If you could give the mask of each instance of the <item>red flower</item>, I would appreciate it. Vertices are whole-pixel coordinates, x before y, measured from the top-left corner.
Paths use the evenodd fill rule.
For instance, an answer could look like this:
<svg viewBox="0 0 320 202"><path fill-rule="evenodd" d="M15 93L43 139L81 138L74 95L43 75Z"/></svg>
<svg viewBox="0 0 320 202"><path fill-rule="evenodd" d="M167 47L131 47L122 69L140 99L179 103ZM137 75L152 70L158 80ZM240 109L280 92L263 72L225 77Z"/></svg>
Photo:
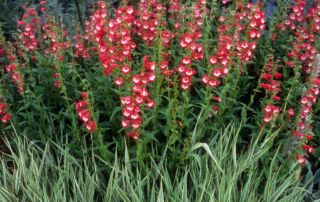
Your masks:
<svg viewBox="0 0 320 202"><path fill-rule="evenodd" d="M121 68L121 72L125 75L130 73L131 71L131 70L130 66L127 65L123 65Z"/></svg>
<svg viewBox="0 0 320 202"><path fill-rule="evenodd" d="M314 147L313 146L309 146L305 144L304 145L303 143L302 148L308 152L308 153L312 154L314 151Z"/></svg>
<svg viewBox="0 0 320 202"><path fill-rule="evenodd" d="M87 97L87 92L81 92L81 97L84 99L88 98Z"/></svg>
<svg viewBox="0 0 320 202"><path fill-rule="evenodd" d="M94 121L88 121L85 123L85 127L92 133L96 130L96 122Z"/></svg>
<svg viewBox="0 0 320 202"><path fill-rule="evenodd" d="M116 78L114 81L115 85L119 86L123 86L124 82L124 78L120 77L121 78Z"/></svg>
<svg viewBox="0 0 320 202"><path fill-rule="evenodd" d="M297 154L296 153L296 158L297 160L300 165L304 165L306 163L306 159L303 155Z"/></svg>
<svg viewBox="0 0 320 202"><path fill-rule="evenodd" d="M88 122L90 118L91 114L89 110L88 109L84 109L80 111L79 110L78 114L80 118L83 122Z"/></svg>
<svg viewBox="0 0 320 202"><path fill-rule="evenodd" d="M289 117L293 117L295 115L294 110L290 108L290 110L289 108L287 112Z"/></svg>
<svg viewBox="0 0 320 202"><path fill-rule="evenodd" d="M218 62L217 58L215 57L217 56L211 56L209 59L210 64L212 65L216 65Z"/></svg>
<svg viewBox="0 0 320 202"><path fill-rule="evenodd" d="M130 131L127 133L127 137L130 138L132 137L134 140L138 140L140 136L140 135L135 129L134 131Z"/></svg>
<svg viewBox="0 0 320 202"><path fill-rule="evenodd" d="M280 108L276 106L269 104L270 105L266 105L264 108L264 121L265 123L269 123L272 119L272 118L276 118L279 114L280 112Z"/></svg>
<svg viewBox="0 0 320 202"><path fill-rule="evenodd" d="M213 100L217 102L221 102L221 98L217 96L215 96L214 95Z"/></svg>
<svg viewBox="0 0 320 202"><path fill-rule="evenodd" d="M7 106L5 103L0 103L0 115L1 115L5 113L5 110Z"/></svg>
<svg viewBox="0 0 320 202"><path fill-rule="evenodd" d="M313 136L309 134L308 134L305 136L308 141L311 141L313 138Z"/></svg>
<svg viewBox="0 0 320 202"><path fill-rule="evenodd" d="M9 113L5 113L3 117L2 116L1 120L3 123L7 123L11 118L11 115Z"/></svg>
<svg viewBox="0 0 320 202"><path fill-rule="evenodd" d="M147 108L153 108L155 104L156 103L152 100L148 98L146 99L147 103Z"/></svg>
<svg viewBox="0 0 320 202"><path fill-rule="evenodd" d="M88 102L83 100L78 100L80 101L77 101L75 105L76 105L76 110L79 111L82 109L86 108L88 106Z"/></svg>
<svg viewBox="0 0 320 202"><path fill-rule="evenodd" d="M59 89L61 85L60 80L56 80L54 86L55 88Z"/></svg>

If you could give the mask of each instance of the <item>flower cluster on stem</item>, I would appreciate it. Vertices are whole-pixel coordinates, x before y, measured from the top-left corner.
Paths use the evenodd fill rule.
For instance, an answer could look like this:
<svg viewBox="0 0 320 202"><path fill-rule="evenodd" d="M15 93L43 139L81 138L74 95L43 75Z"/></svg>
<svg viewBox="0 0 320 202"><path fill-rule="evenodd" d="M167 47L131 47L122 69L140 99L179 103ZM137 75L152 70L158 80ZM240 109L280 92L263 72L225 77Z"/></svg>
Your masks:
<svg viewBox="0 0 320 202"><path fill-rule="evenodd" d="M291 59L285 63L287 67L296 69L301 66L301 75L305 77L304 91L301 96L299 104L300 105L300 109L296 115L296 119L292 133L296 141L297 146L296 155L297 162L302 165L306 163L306 154L311 154L315 151L312 145L313 133L313 125L312 114L314 106L317 100L317 96L319 95L319 65L319 58L316 60L318 53L316 49L315 42L320 30L320 5L319 0L315 2L314 7L310 7L307 11L306 0L296 0L295 5L291 6L291 12L289 16L289 19L285 20L283 24L280 24L276 27L284 31L288 28L294 35L294 40L291 44L291 50L287 56ZM294 116L293 110L289 113Z"/></svg>
<svg viewBox="0 0 320 202"><path fill-rule="evenodd" d="M161 19L160 16L165 16L166 8L165 6L156 0L141 0L138 5L137 16L137 17L134 21L135 28L135 32L148 46L152 46L153 43L156 38L157 33L158 31L157 27L160 26L165 26L166 22Z"/></svg>
<svg viewBox="0 0 320 202"><path fill-rule="evenodd" d="M279 65L274 62L272 57L267 60L268 61L264 67L264 71L261 76L261 79L264 81L260 83L260 88L264 89L267 95L267 99L270 101L264 107L264 118L263 120L265 124L269 123L272 120L277 118L280 112L280 107L277 106L273 103L281 101L281 99L279 95L278 95L281 90L281 84L280 80L282 76L280 65Z"/></svg>
<svg viewBox="0 0 320 202"><path fill-rule="evenodd" d="M37 50L39 43L37 37L37 33L36 33L39 27L39 18L38 18L36 10L33 8L28 8L24 7L25 11L24 15L22 16L22 20L17 21L18 26L21 31L21 41L22 41L26 51L31 52Z"/></svg>
<svg viewBox="0 0 320 202"><path fill-rule="evenodd" d="M150 99L150 93L147 88L148 84L155 81L155 73L156 63L150 61L150 56L145 56L143 59L143 70L138 74L133 74L132 79L131 96L125 96L121 97L121 102L123 106L122 115L123 115L122 122L122 126L127 129L127 134L128 138L133 137L136 141L140 136L138 129L140 128L142 123L141 108L143 106L147 108L153 108L155 104L154 100Z"/></svg>
<svg viewBox="0 0 320 202"><path fill-rule="evenodd" d="M218 39L217 52L208 58L210 65L208 68L208 74L204 74L202 77L202 82L210 88L215 88L221 85L221 78L229 74L230 67L234 65L242 71L243 71L243 65L251 61L253 57L253 51L255 50L257 42L261 35L265 27L265 15L263 11L261 11L260 5L254 5L249 3L245 6L237 4L237 12L234 14L225 12L230 15L220 17L219 20L220 24L217 29L218 35ZM214 95L213 100L220 103L221 99ZM218 110L218 106L214 105L211 107L216 111ZM238 60L235 62L232 60Z"/></svg>
<svg viewBox="0 0 320 202"><path fill-rule="evenodd" d="M205 8L206 2L205 0L199 0L191 7L193 10L193 14L190 22L187 22L185 26L193 28L182 34L180 38L180 47L186 52L182 58L177 68L177 72L181 75L180 80L180 86L182 90L187 90L191 87L192 83L192 77L196 75L197 71L192 67L192 61L202 60L204 56L203 50L203 46L196 41L202 37L202 30L203 20L206 12Z"/></svg>
<svg viewBox="0 0 320 202"><path fill-rule="evenodd" d="M10 62L10 64L5 67L6 72L9 74L12 80L12 81L16 86L19 93L23 92L24 88L24 81L19 70L20 67L18 62L17 61L16 56L10 51L8 51L8 58Z"/></svg>
<svg viewBox="0 0 320 202"><path fill-rule="evenodd" d="M7 111L8 107L6 103L5 104L2 98L0 98L0 119L2 123L7 123L11 118L11 116L9 112Z"/></svg>
<svg viewBox="0 0 320 202"><path fill-rule="evenodd" d="M87 130L92 133L96 130L96 123L93 119L90 111L88 108L89 103L88 96L86 92L82 92L81 95L81 100L76 101L75 105L78 116L80 119L84 124Z"/></svg>

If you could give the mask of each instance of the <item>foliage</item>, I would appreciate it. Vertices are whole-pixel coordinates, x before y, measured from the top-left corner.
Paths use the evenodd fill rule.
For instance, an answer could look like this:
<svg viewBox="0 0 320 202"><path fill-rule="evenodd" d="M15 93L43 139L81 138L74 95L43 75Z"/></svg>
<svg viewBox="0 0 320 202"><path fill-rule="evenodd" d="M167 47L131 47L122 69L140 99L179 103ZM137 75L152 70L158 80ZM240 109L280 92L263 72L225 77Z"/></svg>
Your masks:
<svg viewBox="0 0 320 202"><path fill-rule="evenodd" d="M44 143L39 141L32 141L22 134L13 134L5 144L8 148L8 154L3 155L0 159L2 169L0 169L0 201L98 201L214 201L302 201L307 193L295 178L295 172L287 172L286 166L281 163L278 152L273 153L267 145L257 145L252 147L244 153L238 154L236 142L240 131L232 124L217 133L217 137L207 143L199 143L193 146L189 154L190 159L184 168L179 169L172 173L168 167L168 161L165 150L161 159L157 160L150 155L147 165L141 164L134 158L130 156L126 147L124 161L115 154L115 161L111 164L104 161L94 154L90 148L84 148L79 159L70 154L71 147L67 146L70 140L66 139L58 144L50 141ZM262 162L272 165L261 170L256 166ZM105 175L105 168L110 169L110 173Z"/></svg>

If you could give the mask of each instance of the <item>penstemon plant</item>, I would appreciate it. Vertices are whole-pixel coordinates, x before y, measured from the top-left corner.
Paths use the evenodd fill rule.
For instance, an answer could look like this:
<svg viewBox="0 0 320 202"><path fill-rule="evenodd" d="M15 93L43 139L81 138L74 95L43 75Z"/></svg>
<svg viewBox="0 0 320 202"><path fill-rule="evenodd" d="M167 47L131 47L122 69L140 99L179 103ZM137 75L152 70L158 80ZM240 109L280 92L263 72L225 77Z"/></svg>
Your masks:
<svg viewBox="0 0 320 202"><path fill-rule="evenodd" d="M1 129L8 131L12 130L24 132L34 138L64 139L57 133L70 137L75 153L85 146L92 146L92 150L105 161L110 162L115 154L122 155L127 144L130 153L143 163L151 153L160 159L164 149L173 169L189 161L191 149L199 142L207 142L215 138L215 134L231 122L239 125L238 152L241 153L254 146L277 148L281 145L283 158L290 166L298 162L302 167L314 158L318 161L319 137L313 130L317 120L315 114L319 109L318 99L320 84L319 55L320 1L309 4L303 0L296 0L291 4L280 4L271 21L267 21L263 2L252 3L245 1L213 1L200 0L194 1L162 0L121 1L118 7L102 0L92 4L92 14L83 22L73 24L74 35L70 35L62 22L49 14L46 1L42 0L39 4L25 6L24 16L17 21L18 31L14 42L6 41L1 35L0 46L1 68L0 81L0 111Z"/></svg>

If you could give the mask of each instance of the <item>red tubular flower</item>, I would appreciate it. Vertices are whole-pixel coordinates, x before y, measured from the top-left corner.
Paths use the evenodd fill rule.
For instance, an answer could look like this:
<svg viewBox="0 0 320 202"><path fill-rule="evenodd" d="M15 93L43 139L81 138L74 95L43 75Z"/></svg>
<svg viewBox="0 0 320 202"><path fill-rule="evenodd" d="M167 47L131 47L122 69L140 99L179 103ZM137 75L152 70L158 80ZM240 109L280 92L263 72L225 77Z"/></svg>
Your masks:
<svg viewBox="0 0 320 202"><path fill-rule="evenodd" d="M87 99L88 97L88 96L87 92L81 92L81 96L83 99Z"/></svg>
<svg viewBox="0 0 320 202"><path fill-rule="evenodd" d="M1 120L3 123L7 123L11 118L11 115L9 113L5 113L2 117Z"/></svg>
<svg viewBox="0 0 320 202"><path fill-rule="evenodd" d="M55 88L59 89L61 86L60 80L56 80L54 86Z"/></svg>
<svg viewBox="0 0 320 202"><path fill-rule="evenodd" d="M306 159L303 155L297 154L296 155L297 162L301 165L304 165L306 163Z"/></svg>
<svg viewBox="0 0 320 202"><path fill-rule="evenodd" d="M4 114L5 112L6 107L7 109L7 105L5 103L1 103L0 101L0 115Z"/></svg>
<svg viewBox="0 0 320 202"><path fill-rule="evenodd" d="M136 130L131 130L133 131L129 131L127 134L127 137L129 138L133 137L132 138L137 141L139 139L140 135Z"/></svg>
<svg viewBox="0 0 320 202"><path fill-rule="evenodd" d="M89 110L85 109L81 110L78 112L78 114L80 118L83 122L88 122L90 118L91 115Z"/></svg>
<svg viewBox="0 0 320 202"><path fill-rule="evenodd" d="M76 109L78 112L82 109L86 108L88 106L88 102L84 100L80 100L78 101L77 101L75 105L76 107Z"/></svg>
<svg viewBox="0 0 320 202"><path fill-rule="evenodd" d="M131 70L130 66L126 65L123 65L121 68L122 75L123 73L125 75L130 73L131 71Z"/></svg>
<svg viewBox="0 0 320 202"><path fill-rule="evenodd" d="M304 138L304 134L301 132L299 132L295 130L292 132L292 135L296 137L301 140L302 139Z"/></svg>
<svg viewBox="0 0 320 202"><path fill-rule="evenodd" d="M85 123L85 127L92 133L96 130L96 122L94 121L88 121Z"/></svg>
<svg viewBox="0 0 320 202"><path fill-rule="evenodd" d="M295 114L293 109L291 107L290 110L289 108L287 112L289 117L293 117Z"/></svg>
<svg viewBox="0 0 320 202"><path fill-rule="evenodd" d="M313 140L313 136L309 134L308 134L304 137L309 141Z"/></svg>
<svg viewBox="0 0 320 202"><path fill-rule="evenodd" d="M212 105L212 107L213 111L217 113L219 109L218 106L214 105Z"/></svg>
<svg viewBox="0 0 320 202"><path fill-rule="evenodd" d="M221 98L217 96L215 96L214 95L213 100L217 102L221 102Z"/></svg>

